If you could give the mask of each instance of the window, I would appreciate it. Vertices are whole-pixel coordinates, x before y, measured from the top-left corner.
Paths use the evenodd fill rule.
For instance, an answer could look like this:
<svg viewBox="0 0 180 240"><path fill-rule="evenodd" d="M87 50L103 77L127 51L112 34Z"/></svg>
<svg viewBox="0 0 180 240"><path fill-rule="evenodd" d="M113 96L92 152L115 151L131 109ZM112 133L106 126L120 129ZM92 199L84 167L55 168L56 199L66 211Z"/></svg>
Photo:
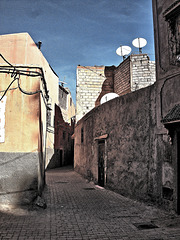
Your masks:
<svg viewBox="0 0 180 240"><path fill-rule="evenodd" d="M81 143L85 142L84 141L84 130L85 129L81 128Z"/></svg>

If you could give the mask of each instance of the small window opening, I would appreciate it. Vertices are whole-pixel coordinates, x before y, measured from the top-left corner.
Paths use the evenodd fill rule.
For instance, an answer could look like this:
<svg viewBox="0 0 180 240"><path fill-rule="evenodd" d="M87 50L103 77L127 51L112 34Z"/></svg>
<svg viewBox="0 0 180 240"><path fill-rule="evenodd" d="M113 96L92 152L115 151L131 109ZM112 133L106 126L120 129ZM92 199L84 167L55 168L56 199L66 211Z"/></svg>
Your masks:
<svg viewBox="0 0 180 240"><path fill-rule="evenodd" d="M81 143L85 142L84 141L84 130L85 129L81 128Z"/></svg>
<svg viewBox="0 0 180 240"><path fill-rule="evenodd" d="M173 198L173 189L167 187L163 187L162 190L163 198L169 200L171 200L172 202Z"/></svg>

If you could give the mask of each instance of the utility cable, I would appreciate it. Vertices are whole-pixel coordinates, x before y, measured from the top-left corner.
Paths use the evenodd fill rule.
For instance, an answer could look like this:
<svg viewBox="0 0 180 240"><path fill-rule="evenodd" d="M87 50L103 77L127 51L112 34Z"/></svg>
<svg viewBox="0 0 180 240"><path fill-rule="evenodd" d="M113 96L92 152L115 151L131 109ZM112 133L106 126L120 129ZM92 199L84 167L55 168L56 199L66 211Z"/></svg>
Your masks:
<svg viewBox="0 0 180 240"><path fill-rule="evenodd" d="M44 76L43 69L40 67L33 67L21 66L17 67L16 65L16 67L14 66L4 58L2 54L0 54L0 56L8 65L14 69L8 68L8 66L0 66L0 73L5 73L10 74L11 72L11 77L13 77L17 76L18 73L20 73L20 75L24 75L33 77L37 77L40 76L43 83L43 86L45 90L47 100L47 102L49 97L47 87ZM23 69L21 68L35 69L37 70L38 69L42 72L40 73L36 72L38 71L33 71L21 70ZM20 67L21 69L19 69Z"/></svg>
<svg viewBox="0 0 180 240"><path fill-rule="evenodd" d="M4 93L0 99L0 101L3 99L10 87L17 79L18 81L18 78L14 78L13 82L12 80L11 82L7 88L4 92Z"/></svg>
<svg viewBox="0 0 180 240"><path fill-rule="evenodd" d="M20 73L19 75L18 82L18 87L21 92L27 95L33 95L39 93L41 93L41 90L38 90L34 92L28 92L22 89L19 82L21 81L19 81L20 77Z"/></svg>

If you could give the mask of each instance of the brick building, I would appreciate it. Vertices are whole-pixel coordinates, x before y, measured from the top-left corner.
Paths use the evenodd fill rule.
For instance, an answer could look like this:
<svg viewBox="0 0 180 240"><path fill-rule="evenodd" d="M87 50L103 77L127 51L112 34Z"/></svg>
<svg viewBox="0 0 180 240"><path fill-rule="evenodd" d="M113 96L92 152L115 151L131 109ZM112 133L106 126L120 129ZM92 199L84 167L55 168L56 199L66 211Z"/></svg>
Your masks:
<svg viewBox="0 0 180 240"><path fill-rule="evenodd" d="M77 85L76 92L77 90L76 101L77 106L76 111L77 121L88 112L96 106L98 106L102 97L106 94L112 92L116 93L120 96L147 86L152 85L155 81L155 62L150 60L147 54L140 54L136 55L131 55L126 59L117 67L113 66L99 67L87 67L77 66Z"/></svg>
<svg viewBox="0 0 180 240"><path fill-rule="evenodd" d="M92 109L94 108L96 100L101 91L102 85L105 79L104 72L104 66L97 66L91 67L87 66L87 67L82 66L78 66L77 68L77 72L76 93L76 119L77 121L83 117L81 116L83 116Z"/></svg>
<svg viewBox="0 0 180 240"><path fill-rule="evenodd" d="M153 84L156 80L155 71L155 62L150 60L147 54L140 54L136 55L131 55L120 64L116 69L114 75L114 92L120 95L124 95L125 94L148 86Z"/></svg>

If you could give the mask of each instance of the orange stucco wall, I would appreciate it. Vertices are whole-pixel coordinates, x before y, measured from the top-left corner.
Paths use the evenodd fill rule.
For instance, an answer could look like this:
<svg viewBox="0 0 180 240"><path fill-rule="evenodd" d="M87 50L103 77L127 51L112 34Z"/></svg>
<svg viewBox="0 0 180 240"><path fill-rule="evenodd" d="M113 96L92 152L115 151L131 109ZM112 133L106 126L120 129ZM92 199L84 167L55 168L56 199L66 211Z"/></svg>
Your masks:
<svg viewBox="0 0 180 240"><path fill-rule="evenodd" d="M33 95L32 96L26 95L19 91L19 89L15 89L13 90L9 90L6 95L5 118L5 142L0 144L0 152L30 152L38 150L39 126L39 94ZM39 89L39 79L30 78L30 77L25 76L21 78L21 87L27 91L33 91ZM0 91L5 90L10 83L14 79L12 79L10 74L2 74L1 72L0 78L1 76ZM11 88L17 88L17 82L14 82ZM2 92L0 94L2 97Z"/></svg>
<svg viewBox="0 0 180 240"><path fill-rule="evenodd" d="M41 97L41 102L38 94L31 96L23 94L17 89L8 91L6 95L7 96L5 118L5 143L0 143L0 151L24 151L29 152L38 150L39 126L39 115L41 111L41 120L43 128L43 133L46 126L46 108ZM58 104L58 77L54 73L50 67L49 64L28 33L17 33L19 34L0 35L0 52L4 58L14 66L18 66L41 67L43 70L46 83L49 94L49 100L52 109L51 114L51 121L53 126L54 115L55 111L54 107L57 102ZM21 76L21 85L24 90L29 91L34 91L42 89L42 82L40 77L33 77ZM13 79L10 74L4 74L0 73L1 80L0 85L0 91L5 90L9 84ZM47 147L53 154L53 148L54 136L52 133L48 133L47 142ZM9 65L0 56L0 66ZM15 82L10 88L17 87L17 82ZM44 143L44 137L41 142ZM4 93L0 93L1 96Z"/></svg>

